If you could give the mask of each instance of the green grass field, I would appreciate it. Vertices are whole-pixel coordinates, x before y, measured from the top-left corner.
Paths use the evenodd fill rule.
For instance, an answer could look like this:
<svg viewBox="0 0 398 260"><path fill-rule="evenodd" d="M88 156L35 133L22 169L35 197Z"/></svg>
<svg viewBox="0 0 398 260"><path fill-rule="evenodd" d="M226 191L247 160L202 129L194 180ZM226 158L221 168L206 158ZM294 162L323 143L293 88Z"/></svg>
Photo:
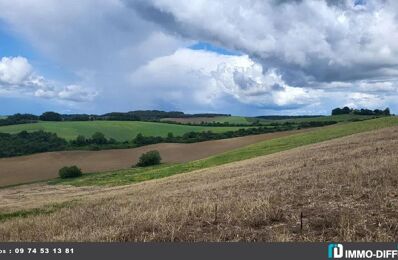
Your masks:
<svg viewBox="0 0 398 260"><path fill-rule="evenodd" d="M201 169L211 167L264 155L266 155L306 145L346 136L353 134L394 126L398 126L398 117L386 117L384 118L374 119L365 121L336 125L330 127L315 129L309 132L303 133L262 142L242 148L231 151L204 159L181 164L167 165L163 165L145 168L134 168L127 170L123 170L101 173L94 173L86 174L81 177L76 179L66 180L56 179L49 182L51 184L67 184L77 186L83 186L104 185L109 186L122 185L160 178Z"/></svg>
<svg viewBox="0 0 398 260"><path fill-rule="evenodd" d="M41 130L55 133L60 137L70 140L75 138L79 135L83 135L87 137L91 136L94 132L100 132L104 133L106 137L115 139L119 141L132 140L139 132L146 136L161 136L165 137L170 131L176 136L189 132L194 131L198 132L203 131L221 132L238 130L243 127L216 127L194 126L179 125L160 123L133 121L85 121L83 122L41 122L29 124L25 124L5 126L0 127L0 132L5 133L17 133L25 130L28 131L34 131Z"/></svg>

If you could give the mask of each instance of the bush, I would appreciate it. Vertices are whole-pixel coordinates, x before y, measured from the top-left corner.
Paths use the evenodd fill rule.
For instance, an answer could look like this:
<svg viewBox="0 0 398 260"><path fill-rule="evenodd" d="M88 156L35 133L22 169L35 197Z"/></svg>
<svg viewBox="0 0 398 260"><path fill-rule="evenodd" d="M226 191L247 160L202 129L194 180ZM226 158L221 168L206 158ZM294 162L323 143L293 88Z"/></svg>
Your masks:
<svg viewBox="0 0 398 260"><path fill-rule="evenodd" d="M61 179L72 178L78 177L82 175L82 171L76 166L73 166L69 167L64 167L59 170L59 175Z"/></svg>
<svg viewBox="0 0 398 260"><path fill-rule="evenodd" d="M135 165L141 167L156 165L160 164L161 160L161 158L160 153L156 150L152 151L150 151L141 155L139 159L139 162Z"/></svg>
<svg viewBox="0 0 398 260"><path fill-rule="evenodd" d="M92 143L100 145L103 144L107 144L107 139L106 139L104 134L100 132L97 132L93 134L91 140Z"/></svg>
<svg viewBox="0 0 398 260"><path fill-rule="evenodd" d="M81 135L78 135L76 139L72 141L71 140L72 145L81 146L83 146L87 144L87 140L85 136Z"/></svg>

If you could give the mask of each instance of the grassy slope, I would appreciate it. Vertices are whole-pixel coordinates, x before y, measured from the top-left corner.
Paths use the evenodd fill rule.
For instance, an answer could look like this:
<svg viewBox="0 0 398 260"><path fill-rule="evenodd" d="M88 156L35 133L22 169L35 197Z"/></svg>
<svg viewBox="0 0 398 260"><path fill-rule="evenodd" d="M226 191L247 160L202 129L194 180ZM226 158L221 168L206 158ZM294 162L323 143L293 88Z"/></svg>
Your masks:
<svg viewBox="0 0 398 260"><path fill-rule="evenodd" d="M182 164L170 165L164 165L148 168L137 168L105 173L98 173L88 174L80 178L71 180L56 180L49 182L55 184L60 183L78 186L97 185L121 185L153 179L161 178L177 174L191 171L215 166L231 162L238 161L255 157L274 153L305 145L324 141L349 135L398 125L398 117L388 117L359 122L337 125L331 127L316 129L310 132L303 133L286 137L278 138L241 148L205 159Z"/></svg>
<svg viewBox="0 0 398 260"><path fill-rule="evenodd" d="M105 134L109 138L113 138L121 141L133 139L138 133L148 136L166 136L170 131L175 135L181 135L187 132L194 131L204 131L223 132L238 129L242 127L215 127L193 126L176 125L170 124L148 122L116 121L88 121L86 122L42 122L31 124L26 124L6 126L0 127L0 132L9 133L16 133L24 130L29 131L33 131L42 130L55 133L59 136L70 140L75 138L79 135L83 135L87 137L91 136L95 132L99 131Z"/></svg>

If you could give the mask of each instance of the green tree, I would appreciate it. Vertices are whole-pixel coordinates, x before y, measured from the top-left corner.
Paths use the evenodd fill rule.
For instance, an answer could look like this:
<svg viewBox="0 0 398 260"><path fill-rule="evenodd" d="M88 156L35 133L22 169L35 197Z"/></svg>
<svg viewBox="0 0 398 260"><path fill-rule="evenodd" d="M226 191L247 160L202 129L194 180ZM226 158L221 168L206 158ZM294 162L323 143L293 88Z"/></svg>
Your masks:
<svg viewBox="0 0 398 260"><path fill-rule="evenodd" d="M46 112L42 114L39 118L40 120L45 121L62 121L62 117L59 113L53 112Z"/></svg>
<svg viewBox="0 0 398 260"><path fill-rule="evenodd" d="M105 144L107 143L107 139L105 138L104 134L100 132L97 132L93 134L91 140L94 144Z"/></svg>
<svg viewBox="0 0 398 260"><path fill-rule="evenodd" d="M166 140L170 142L171 141L174 139L174 136L172 132L169 132L167 135L167 136Z"/></svg>
<svg viewBox="0 0 398 260"><path fill-rule="evenodd" d="M145 139L143 135L140 133L139 132L133 141L134 143L139 145L144 144L144 139Z"/></svg>
<svg viewBox="0 0 398 260"><path fill-rule="evenodd" d="M75 144L79 146L82 146L87 144L87 142L86 137L82 135L78 135L75 141Z"/></svg>

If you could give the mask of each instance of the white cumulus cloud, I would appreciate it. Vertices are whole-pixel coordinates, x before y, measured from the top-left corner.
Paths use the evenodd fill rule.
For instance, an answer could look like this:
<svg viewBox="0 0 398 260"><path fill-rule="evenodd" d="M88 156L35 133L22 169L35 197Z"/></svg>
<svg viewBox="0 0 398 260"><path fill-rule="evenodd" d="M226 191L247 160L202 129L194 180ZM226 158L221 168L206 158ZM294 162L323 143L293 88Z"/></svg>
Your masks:
<svg viewBox="0 0 398 260"><path fill-rule="evenodd" d="M263 108L287 109L307 105L315 102L319 91L290 86L284 82L281 76L274 70L263 72L262 66L251 59L247 55L237 56L224 55L201 50L179 49L174 54L158 58L153 60L133 73L130 79L133 84L143 91L138 91L141 98L150 99L154 102L173 104L177 109L188 105L199 110L214 109L225 109L229 106L241 103L251 106ZM235 102L224 102L225 97ZM154 90L152 86L157 86Z"/></svg>
<svg viewBox="0 0 398 260"><path fill-rule="evenodd" d="M26 58L17 56L19 57L2 57L0 61L0 84L9 85L13 85L24 84L28 80L32 73L32 67Z"/></svg>
<svg viewBox="0 0 398 260"><path fill-rule="evenodd" d="M85 89L84 87L77 85L70 85L63 87L59 87L57 83L49 81L42 76L35 73L33 67L25 57L2 57L0 61L0 87L1 93L10 94L14 93L44 98L50 98L69 101L79 102L92 101L97 94L97 91Z"/></svg>

